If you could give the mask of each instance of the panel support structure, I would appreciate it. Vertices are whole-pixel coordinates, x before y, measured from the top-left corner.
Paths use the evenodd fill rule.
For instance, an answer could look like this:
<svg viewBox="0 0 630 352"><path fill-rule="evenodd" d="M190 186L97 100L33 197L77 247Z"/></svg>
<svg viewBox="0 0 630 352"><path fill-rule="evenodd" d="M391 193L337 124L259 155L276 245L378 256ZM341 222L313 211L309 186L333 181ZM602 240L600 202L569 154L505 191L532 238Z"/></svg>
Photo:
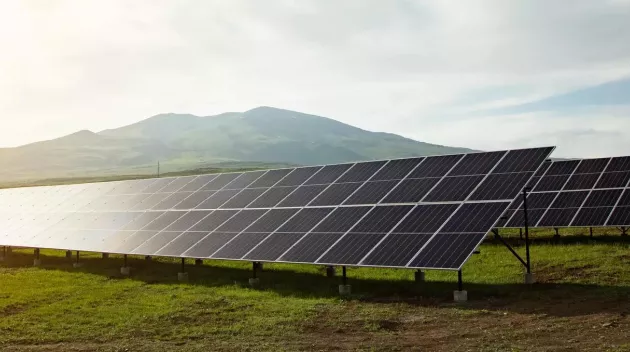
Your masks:
<svg viewBox="0 0 630 352"><path fill-rule="evenodd" d="M492 232L495 236L495 238L499 240L502 244L506 246L509 251L520 261L525 268L529 267L528 266L526 261L508 244L499 234L499 230L497 229L493 229Z"/></svg>
<svg viewBox="0 0 630 352"><path fill-rule="evenodd" d="M527 198L528 188L523 189L523 200L524 222L524 227L526 247L526 262L527 274L531 274L530 248L529 237L529 221L528 217Z"/></svg>
<svg viewBox="0 0 630 352"><path fill-rule="evenodd" d="M79 268L83 265L82 264L80 261L80 251L76 251L76 258L74 264L73 262L73 267L75 268Z"/></svg>

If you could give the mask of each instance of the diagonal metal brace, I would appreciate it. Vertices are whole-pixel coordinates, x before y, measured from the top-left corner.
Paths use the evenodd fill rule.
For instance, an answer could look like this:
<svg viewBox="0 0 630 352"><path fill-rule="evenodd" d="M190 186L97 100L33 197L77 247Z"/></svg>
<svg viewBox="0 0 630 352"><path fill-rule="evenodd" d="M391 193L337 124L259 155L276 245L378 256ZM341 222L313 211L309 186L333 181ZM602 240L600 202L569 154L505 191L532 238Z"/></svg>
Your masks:
<svg viewBox="0 0 630 352"><path fill-rule="evenodd" d="M498 231L497 229L493 229L492 232L495 236L495 238L499 239L508 249L527 269L527 264L511 246L500 236Z"/></svg>

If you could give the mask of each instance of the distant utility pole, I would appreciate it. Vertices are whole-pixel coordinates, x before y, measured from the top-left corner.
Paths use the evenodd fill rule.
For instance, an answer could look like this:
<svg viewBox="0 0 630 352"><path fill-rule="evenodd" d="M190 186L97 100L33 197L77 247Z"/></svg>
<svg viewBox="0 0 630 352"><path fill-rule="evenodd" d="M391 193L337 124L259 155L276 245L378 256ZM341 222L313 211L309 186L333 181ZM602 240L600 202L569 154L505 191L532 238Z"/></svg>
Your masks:
<svg viewBox="0 0 630 352"><path fill-rule="evenodd" d="M158 160L157 167L157 176L159 179L160 175L160 163Z"/></svg>

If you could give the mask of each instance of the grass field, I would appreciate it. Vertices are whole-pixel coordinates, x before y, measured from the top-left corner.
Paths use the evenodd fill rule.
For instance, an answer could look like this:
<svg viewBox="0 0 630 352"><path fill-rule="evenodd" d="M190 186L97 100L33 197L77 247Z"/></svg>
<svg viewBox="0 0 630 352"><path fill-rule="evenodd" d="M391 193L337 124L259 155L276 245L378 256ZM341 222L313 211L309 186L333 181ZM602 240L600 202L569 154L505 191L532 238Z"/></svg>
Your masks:
<svg viewBox="0 0 630 352"><path fill-rule="evenodd" d="M32 250L16 250L7 261L0 263L0 350L13 351L303 351L455 351L630 351L630 242L610 228L607 236L598 230L594 240L579 234L585 231L572 229L558 242L551 241L551 231L538 231L533 234L532 263L538 283L531 286L522 285L523 267L503 246L490 238L463 268L464 288L468 290L469 302L457 305L451 301L457 275L453 272L429 271L425 284L413 283L413 270L349 268L347 273L354 295L344 300L337 293L338 278L326 278L323 267L304 265L267 264L260 275L261 285L256 289L248 288L247 281L251 274L251 263L208 261L201 267L188 266L190 282L178 283L175 275L180 269L178 261L162 258L148 262L139 257L131 258L132 276L126 279L118 273L123 260L116 255L106 260L95 253L82 255L83 268L74 269L62 251L42 251L42 267L32 268ZM517 233L507 236L519 253L525 252Z"/></svg>

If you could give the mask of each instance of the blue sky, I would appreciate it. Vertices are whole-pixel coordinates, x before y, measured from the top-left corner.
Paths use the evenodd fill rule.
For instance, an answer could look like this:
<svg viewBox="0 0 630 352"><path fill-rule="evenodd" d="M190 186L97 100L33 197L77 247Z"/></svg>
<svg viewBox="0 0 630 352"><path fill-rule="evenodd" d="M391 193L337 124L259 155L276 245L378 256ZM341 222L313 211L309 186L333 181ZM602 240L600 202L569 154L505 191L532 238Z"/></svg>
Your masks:
<svg viewBox="0 0 630 352"><path fill-rule="evenodd" d="M487 150L557 144L556 156L575 157L630 155L630 0L500 1L394 1L360 0L246 1L82 0L0 1L0 111L4 128L0 130L0 146L12 146L56 137L82 129L97 131L128 124L162 112L191 113L204 116L229 111L244 111L262 104L326 116L366 129L396 133L422 141Z"/></svg>

